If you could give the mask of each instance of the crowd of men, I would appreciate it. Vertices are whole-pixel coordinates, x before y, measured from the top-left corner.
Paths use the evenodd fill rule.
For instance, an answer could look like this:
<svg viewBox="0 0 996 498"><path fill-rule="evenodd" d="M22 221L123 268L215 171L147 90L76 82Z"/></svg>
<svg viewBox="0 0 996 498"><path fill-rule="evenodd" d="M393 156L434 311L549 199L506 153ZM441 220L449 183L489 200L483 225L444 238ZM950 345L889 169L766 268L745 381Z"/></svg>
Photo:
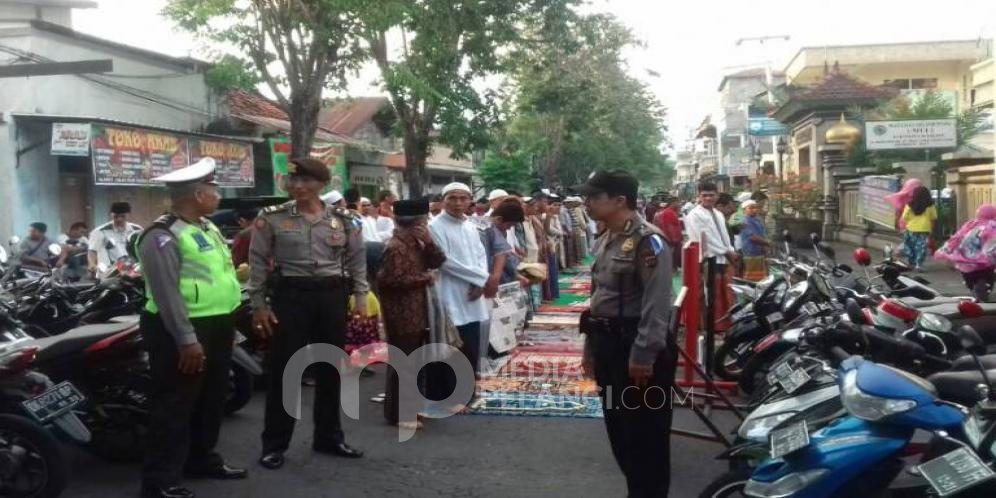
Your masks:
<svg viewBox="0 0 996 498"><path fill-rule="evenodd" d="M148 302L140 320L152 367L151 418L141 491L145 497L188 498L195 494L180 483L183 476L223 479L246 479L248 470L228 465L214 449L219 435L234 332L232 313L240 304L241 291L236 267L245 264L255 332L268 343L269 378L259 464L270 471L284 466L296 419L285 411L283 373L294 354L311 343L347 347L347 325L352 317L367 316L368 294L377 293L386 337L395 354L409 355L426 344L444 343L458 349L476 377L489 353L488 325L494 298L506 283L527 288L531 310L558 297L558 272L593 258L591 308L581 315L581 331L586 337L583 369L599 384L612 452L626 478L630 497L666 497L669 484L670 391L676 363L676 347L670 334L672 276L684 238L702 241L705 258L718 267L736 264L750 246L764 247L763 223L756 232L757 199L742 198L739 207L709 183L700 184L698 204L681 208L679 200L660 194L645 202L638 196L638 180L623 171L596 172L584 183L558 193L543 188L528 195L496 188L476 201L469 185L453 182L431 199L401 200L388 190L369 200L355 191L328 192L330 172L320 161L305 158L290 160L285 186L292 201L239 216L242 229L231 248L209 218L221 202L210 158L156 179L169 187L172 209L145 230L128 222L129 205L113 203L110 221L84 237L87 226L75 223L61 241L67 249L53 261L38 251L48 243L45 226L36 223L21 249L22 261L64 267L92 274L126 253L130 235L140 232L135 249L143 266ZM315 385L312 448L316 453L359 459L364 453L348 444L340 420L340 366L322 362L311 365ZM400 410L399 378L418 378L419 392L432 401L448 400L457 388L456 370L435 362L424 373L396 371L392 357L385 382L384 416L388 423L417 432L432 414ZM448 414L466 410L467 399L448 407Z"/></svg>

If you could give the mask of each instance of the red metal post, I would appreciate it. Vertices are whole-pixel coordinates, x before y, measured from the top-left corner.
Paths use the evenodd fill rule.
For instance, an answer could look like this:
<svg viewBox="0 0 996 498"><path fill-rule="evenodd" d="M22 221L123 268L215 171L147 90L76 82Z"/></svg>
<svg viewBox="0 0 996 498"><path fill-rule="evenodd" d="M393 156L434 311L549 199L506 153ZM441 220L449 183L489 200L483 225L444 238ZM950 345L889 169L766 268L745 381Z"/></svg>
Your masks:
<svg viewBox="0 0 996 498"><path fill-rule="evenodd" d="M682 261L682 274L683 284L688 290L682 309L685 334L685 348L690 358L698 359L698 342L701 311L701 295L702 283L700 259L700 243L689 241L683 246ZM689 384L695 381L695 371L692 366L685 364L683 379L685 383Z"/></svg>

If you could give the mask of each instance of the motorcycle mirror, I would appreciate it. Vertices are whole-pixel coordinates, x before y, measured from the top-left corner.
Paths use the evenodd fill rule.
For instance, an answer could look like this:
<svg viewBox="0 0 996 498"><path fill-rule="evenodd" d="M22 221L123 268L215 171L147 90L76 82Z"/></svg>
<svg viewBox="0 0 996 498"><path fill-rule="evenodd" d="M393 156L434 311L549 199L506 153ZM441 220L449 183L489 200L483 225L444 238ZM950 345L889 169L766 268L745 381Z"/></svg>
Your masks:
<svg viewBox="0 0 996 498"><path fill-rule="evenodd" d="M789 231L787 230L783 230L782 233L782 237L784 241L788 242L792 242L792 237Z"/></svg>
<svg viewBox="0 0 996 498"><path fill-rule="evenodd" d="M985 344L983 340L976 330L971 325L964 325L959 327L956 333L963 348L967 351L974 354L985 354Z"/></svg>
<svg viewBox="0 0 996 498"><path fill-rule="evenodd" d="M62 252L62 248L61 245L53 243L48 246L48 251L51 256L60 256Z"/></svg>
<svg viewBox="0 0 996 498"><path fill-rule="evenodd" d="M864 247L859 247L854 250L852 255L855 262L860 266L869 266L871 263L871 256L869 252Z"/></svg>
<svg viewBox="0 0 996 498"><path fill-rule="evenodd" d="M978 303L968 300L964 300L958 303L958 310L961 315L968 318L977 318L982 317L985 313L983 308Z"/></svg>
<svg viewBox="0 0 996 498"><path fill-rule="evenodd" d="M817 242L817 245L821 252L823 253L832 260L836 259L835 258L835 251L833 247L829 243L823 242Z"/></svg>
<svg viewBox="0 0 996 498"><path fill-rule="evenodd" d="M848 298L845 304L845 310L849 319L854 323L859 325L866 324L865 316L863 310L856 300L852 298Z"/></svg>
<svg viewBox="0 0 996 498"><path fill-rule="evenodd" d="M5 249L1 246L0 247L0 264L5 264L9 261L8 255Z"/></svg>

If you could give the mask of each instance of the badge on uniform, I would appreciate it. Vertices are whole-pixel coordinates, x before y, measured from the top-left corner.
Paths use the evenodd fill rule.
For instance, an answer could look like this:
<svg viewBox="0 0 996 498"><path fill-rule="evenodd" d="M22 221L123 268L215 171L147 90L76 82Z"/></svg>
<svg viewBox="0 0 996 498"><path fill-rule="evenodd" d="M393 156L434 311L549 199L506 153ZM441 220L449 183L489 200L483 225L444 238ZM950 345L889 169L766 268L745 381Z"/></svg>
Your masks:
<svg viewBox="0 0 996 498"><path fill-rule="evenodd" d="M203 233L194 233L192 236L193 240L197 243L199 251L204 252L211 251L212 247L211 243L207 240Z"/></svg>
<svg viewBox="0 0 996 498"><path fill-rule="evenodd" d="M342 229L342 224L338 218L333 218L330 220L330 224L331 228L335 231L338 231Z"/></svg>
<svg viewBox="0 0 996 498"><path fill-rule="evenodd" d="M628 252L632 251L635 247L635 240L634 238L630 238L626 240L625 240L620 249L624 252Z"/></svg>
<svg viewBox="0 0 996 498"><path fill-rule="evenodd" d="M284 221L283 221L281 225L281 229L286 230L292 230L296 228L296 223L292 220L288 219Z"/></svg>

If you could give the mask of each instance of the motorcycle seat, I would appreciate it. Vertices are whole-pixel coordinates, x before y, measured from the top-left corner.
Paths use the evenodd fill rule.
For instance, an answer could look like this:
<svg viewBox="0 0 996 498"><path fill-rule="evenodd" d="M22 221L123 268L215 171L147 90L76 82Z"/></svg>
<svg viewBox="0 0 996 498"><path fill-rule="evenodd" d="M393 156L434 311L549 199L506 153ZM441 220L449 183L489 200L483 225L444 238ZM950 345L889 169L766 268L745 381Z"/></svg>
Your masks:
<svg viewBox="0 0 996 498"><path fill-rule="evenodd" d="M914 297L904 297L898 298L904 303L914 308L920 309L935 306L949 304L959 304L960 302L972 298L968 297L957 297L939 296L932 299L921 299Z"/></svg>
<svg viewBox="0 0 996 498"><path fill-rule="evenodd" d="M977 370L978 366L969 354L958 358L952 363L951 371L960 371ZM996 354L990 354L988 355L979 356L979 359L985 369L989 370L996 369Z"/></svg>
<svg viewBox="0 0 996 498"><path fill-rule="evenodd" d="M937 390L940 399L960 404L967 407L973 406L980 400L979 385L985 385L984 377L979 370L973 371L943 372L931 375L926 379L933 384ZM991 369L986 372L991 379L996 379L996 369Z"/></svg>
<svg viewBox="0 0 996 498"><path fill-rule="evenodd" d="M136 326L136 322L132 321L124 323L114 323L87 325L76 328L59 335L34 340L28 345L38 347L36 361L40 363L79 353L86 348L99 341L125 331Z"/></svg>

